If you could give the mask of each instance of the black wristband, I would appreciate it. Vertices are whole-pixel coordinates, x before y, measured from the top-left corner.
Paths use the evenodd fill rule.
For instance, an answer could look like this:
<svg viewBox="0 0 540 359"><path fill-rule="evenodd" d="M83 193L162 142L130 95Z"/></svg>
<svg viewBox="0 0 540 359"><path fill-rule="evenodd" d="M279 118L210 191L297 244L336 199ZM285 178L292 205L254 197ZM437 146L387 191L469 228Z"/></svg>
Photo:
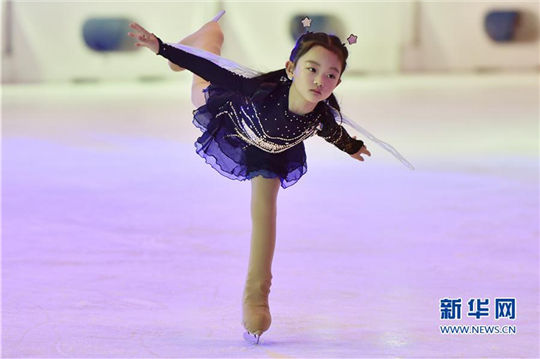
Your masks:
<svg viewBox="0 0 540 359"><path fill-rule="evenodd" d="M351 146L351 152L346 152L349 153L351 155L356 153L364 146L364 142L361 140L352 139L355 141L355 145L353 146Z"/></svg>
<svg viewBox="0 0 540 359"><path fill-rule="evenodd" d="M162 54L162 50L163 44L162 40L153 33L151 34L154 35L158 41L158 53L157 51L156 55L160 55Z"/></svg>

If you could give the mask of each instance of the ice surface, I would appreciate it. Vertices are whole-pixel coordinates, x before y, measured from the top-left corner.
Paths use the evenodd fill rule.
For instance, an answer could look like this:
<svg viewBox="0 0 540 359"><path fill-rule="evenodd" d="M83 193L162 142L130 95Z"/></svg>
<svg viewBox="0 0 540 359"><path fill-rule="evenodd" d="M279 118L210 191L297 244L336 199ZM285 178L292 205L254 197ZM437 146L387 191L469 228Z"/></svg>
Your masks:
<svg viewBox="0 0 540 359"><path fill-rule="evenodd" d="M121 358L164 357L539 357L538 244L538 76L524 75L467 75L348 78L336 92L344 110L380 138L394 145L417 169L411 172L383 150L366 142L373 155L362 162L353 159L319 137L307 139L308 173L295 185L278 193L277 241L270 298L273 323L256 347L243 342L240 303L249 251L250 221L249 214L250 184L221 177L195 153L193 143L200 132L191 123L190 82L71 85L21 85L3 86L2 189L2 357L99 357ZM465 314L468 298L516 297L516 319L465 318L452 324L516 324L516 335L441 335L439 299L462 297Z"/></svg>

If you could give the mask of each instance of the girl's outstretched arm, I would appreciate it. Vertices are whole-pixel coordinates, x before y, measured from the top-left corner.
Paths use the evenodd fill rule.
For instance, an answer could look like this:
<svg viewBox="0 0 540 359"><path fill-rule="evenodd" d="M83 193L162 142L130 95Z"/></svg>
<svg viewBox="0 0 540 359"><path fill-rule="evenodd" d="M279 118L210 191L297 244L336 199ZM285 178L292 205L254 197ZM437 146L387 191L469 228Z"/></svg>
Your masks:
<svg viewBox="0 0 540 359"><path fill-rule="evenodd" d="M214 84L219 85L227 89L240 92L246 95L251 95L258 86L257 81L253 79L243 77L237 74L225 69L206 59L187 52L164 43L156 36L145 29L137 23L133 23L129 25L136 33L128 33L128 35L137 39L139 41L134 45L148 47L154 54L162 56L181 67L187 69L193 73Z"/></svg>

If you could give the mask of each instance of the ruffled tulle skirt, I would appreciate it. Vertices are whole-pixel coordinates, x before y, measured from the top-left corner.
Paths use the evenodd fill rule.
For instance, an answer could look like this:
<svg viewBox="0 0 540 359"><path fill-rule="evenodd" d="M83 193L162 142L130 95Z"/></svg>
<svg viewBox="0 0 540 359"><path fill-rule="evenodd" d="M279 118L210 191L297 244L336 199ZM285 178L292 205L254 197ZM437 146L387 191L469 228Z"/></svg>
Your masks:
<svg viewBox="0 0 540 359"><path fill-rule="evenodd" d="M281 188L287 188L296 183L307 170L306 155L303 142L280 153L269 153L245 142L236 135L235 126L232 120L227 116L215 116L225 108L228 101L245 101L244 97L237 93L223 89L217 86L211 85L204 90L206 104L193 111L193 124L201 130L202 134L195 143L196 151L211 166L222 175L230 179L244 181L260 175L267 178L280 178Z"/></svg>

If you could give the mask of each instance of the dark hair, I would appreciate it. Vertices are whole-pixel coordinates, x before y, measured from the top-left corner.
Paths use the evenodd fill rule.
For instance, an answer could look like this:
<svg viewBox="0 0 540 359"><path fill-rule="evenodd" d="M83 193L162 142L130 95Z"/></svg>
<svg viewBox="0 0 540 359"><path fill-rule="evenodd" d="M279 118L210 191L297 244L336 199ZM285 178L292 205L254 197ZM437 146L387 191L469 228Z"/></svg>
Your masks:
<svg viewBox="0 0 540 359"><path fill-rule="evenodd" d="M297 39L296 44L291 53L289 59L296 66L298 59L306 53L313 47L318 45L323 47L337 55L341 61L342 67L340 76L345 71L346 65L346 61L348 57L348 50L338 37L334 35L321 32L306 32Z"/></svg>
<svg viewBox="0 0 540 359"><path fill-rule="evenodd" d="M299 58L309 51L313 46L321 46L337 55L341 62L342 66L340 78L346 68L346 61L348 57L348 51L345 45L337 36L323 32L306 32L297 39L295 46L292 50L289 59L296 66ZM258 79L268 83L276 83L282 80L285 75L286 78L286 68L274 71L258 76ZM331 94L327 100L331 106L340 111L340 107L333 93Z"/></svg>

